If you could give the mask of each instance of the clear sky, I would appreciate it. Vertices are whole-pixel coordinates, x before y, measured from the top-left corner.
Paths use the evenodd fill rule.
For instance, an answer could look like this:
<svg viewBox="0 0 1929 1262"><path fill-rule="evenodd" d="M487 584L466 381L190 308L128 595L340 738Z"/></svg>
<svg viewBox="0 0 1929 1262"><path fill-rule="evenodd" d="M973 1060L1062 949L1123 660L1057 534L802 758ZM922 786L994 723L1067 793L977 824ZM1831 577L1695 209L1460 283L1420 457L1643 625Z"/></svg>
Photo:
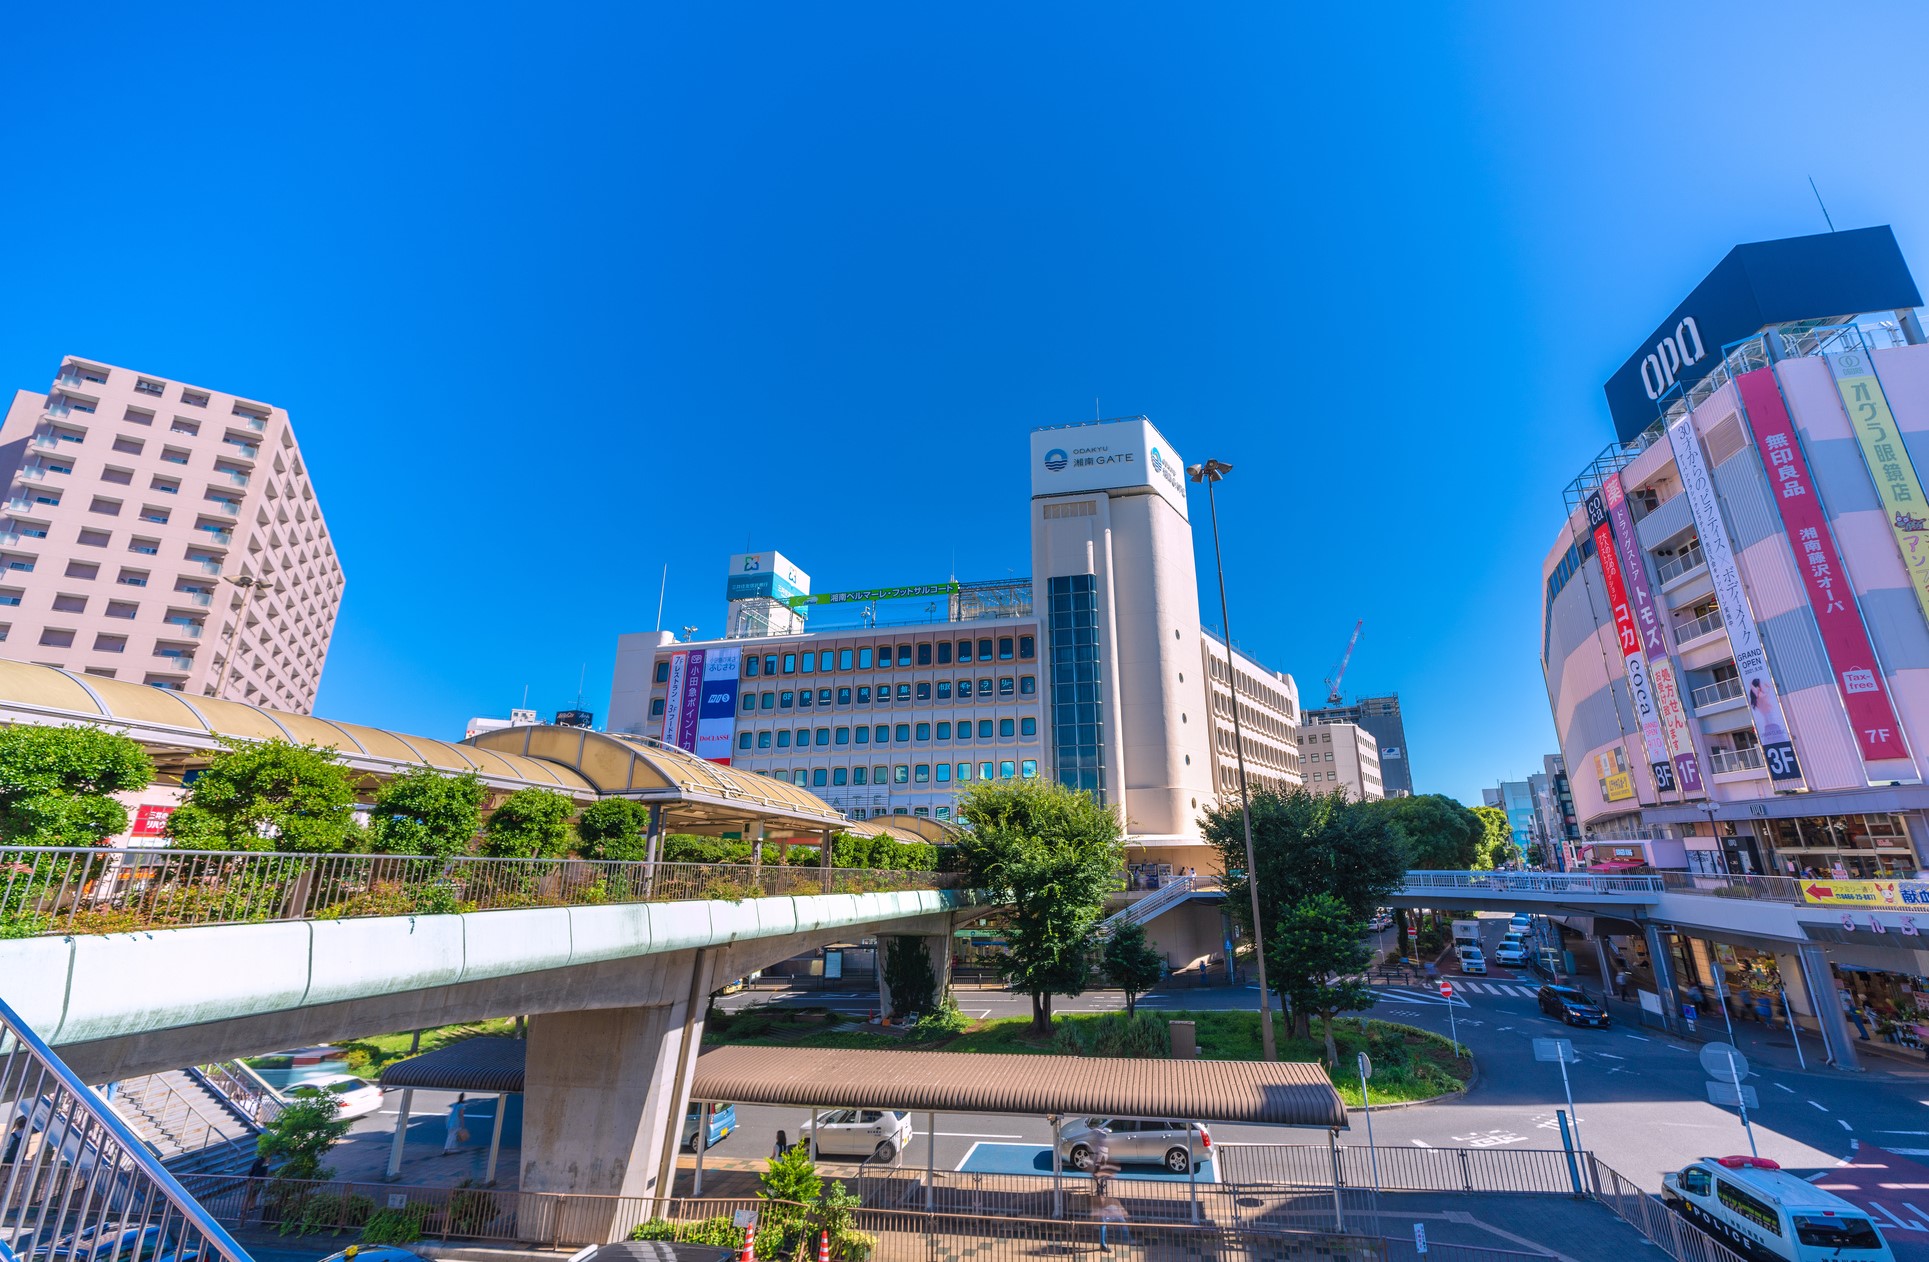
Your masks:
<svg viewBox="0 0 1929 1262"><path fill-rule="evenodd" d="M349 581L317 711L443 737L520 702L606 708L616 634L654 626L662 565L670 565L666 625L721 631L725 556L746 546L781 549L829 589L1026 572L1027 430L1093 416L1147 413L1185 456L1235 462L1220 503L1237 638L1315 700L1357 617L1367 622L1346 689L1402 693L1418 787L1477 801L1480 786L1535 770L1554 743L1538 661L1539 564L1560 525L1560 489L1611 437L1601 383L1733 243L1823 230L1812 174L1839 228L1890 222L1919 275L1929 277L1923 63L1929 20L1920 6L1494 4L1318 6L487 5L14 7L0 22L0 107L1 387L43 389L69 353L269 400L292 413Z"/></svg>

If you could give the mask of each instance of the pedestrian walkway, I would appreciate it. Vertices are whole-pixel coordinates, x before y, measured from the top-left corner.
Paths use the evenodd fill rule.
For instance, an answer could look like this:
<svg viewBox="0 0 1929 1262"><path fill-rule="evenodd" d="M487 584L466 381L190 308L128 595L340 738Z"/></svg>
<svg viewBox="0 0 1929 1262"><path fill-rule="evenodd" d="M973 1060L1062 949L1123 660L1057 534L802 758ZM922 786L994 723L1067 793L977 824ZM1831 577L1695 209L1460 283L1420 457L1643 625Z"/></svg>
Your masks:
<svg viewBox="0 0 1929 1262"><path fill-rule="evenodd" d="M1828 1070L1825 1050L1818 1032L1804 1028L1792 1034L1783 1019L1767 1026L1756 1020L1732 1024L1732 1042L1755 1066L1789 1072ZM1885 1077L1920 1080L1929 1079L1929 1061L1896 1054L1905 1051L1875 1042L1857 1040L1854 1044L1864 1072ZM1658 1038L1678 1037L1664 1034L1636 1002L1624 1001L1609 995L1605 1003L1615 1022L1628 1028L1646 1028L1647 1035ZM1695 1038L1678 1038L1682 1045L1693 1048L1709 1042L1731 1042L1731 1029L1718 1010L1698 1020Z"/></svg>
<svg viewBox="0 0 1929 1262"><path fill-rule="evenodd" d="M1473 981L1454 976L1451 980L1455 990L1481 995L1501 995L1525 998L1534 998L1538 992L1538 987L1529 984L1486 981Z"/></svg>

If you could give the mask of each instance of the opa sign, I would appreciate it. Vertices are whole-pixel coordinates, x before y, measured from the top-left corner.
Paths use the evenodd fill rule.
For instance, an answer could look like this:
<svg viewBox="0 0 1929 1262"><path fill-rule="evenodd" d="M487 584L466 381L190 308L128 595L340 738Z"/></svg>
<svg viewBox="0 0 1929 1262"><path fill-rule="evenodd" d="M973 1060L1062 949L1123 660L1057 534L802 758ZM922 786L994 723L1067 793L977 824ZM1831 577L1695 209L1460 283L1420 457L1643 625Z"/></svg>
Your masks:
<svg viewBox="0 0 1929 1262"><path fill-rule="evenodd" d="M1658 400L1675 384L1677 375L1682 368L1694 365L1704 358L1706 350L1694 317L1686 317L1677 323L1671 334L1662 337L1641 362L1640 375L1649 400Z"/></svg>

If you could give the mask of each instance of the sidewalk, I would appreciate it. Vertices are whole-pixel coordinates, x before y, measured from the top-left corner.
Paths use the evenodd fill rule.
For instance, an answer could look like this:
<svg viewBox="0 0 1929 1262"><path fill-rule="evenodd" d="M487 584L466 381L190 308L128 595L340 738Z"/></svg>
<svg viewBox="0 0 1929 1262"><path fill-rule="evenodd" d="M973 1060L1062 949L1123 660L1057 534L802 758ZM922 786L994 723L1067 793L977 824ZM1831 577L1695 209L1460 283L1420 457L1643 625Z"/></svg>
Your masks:
<svg viewBox="0 0 1929 1262"><path fill-rule="evenodd" d="M1768 1027L1754 1020L1734 1023L1732 1043L1755 1065L1790 1072L1830 1070L1820 1033L1809 1029L1799 1029L1800 1054L1787 1026L1780 1020ZM1608 996L1606 1004L1616 1023L1627 1029L1638 1029L1655 1038L1672 1038L1687 1047L1696 1048L1709 1042L1730 1042L1728 1026L1718 1010L1698 1020L1697 1038L1687 1038L1666 1033L1635 1003ZM1929 1062L1917 1053L1873 1039L1854 1043L1864 1073L1900 1079L1929 1080ZM1853 1025L1849 1026L1852 1039L1856 1034Z"/></svg>

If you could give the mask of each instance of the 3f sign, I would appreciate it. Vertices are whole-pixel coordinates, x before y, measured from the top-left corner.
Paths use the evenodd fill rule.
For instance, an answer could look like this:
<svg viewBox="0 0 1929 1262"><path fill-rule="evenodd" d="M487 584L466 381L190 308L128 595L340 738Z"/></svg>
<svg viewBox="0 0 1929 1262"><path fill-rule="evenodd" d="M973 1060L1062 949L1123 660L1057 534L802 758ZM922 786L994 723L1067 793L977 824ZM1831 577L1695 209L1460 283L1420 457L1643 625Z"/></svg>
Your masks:
<svg viewBox="0 0 1929 1262"><path fill-rule="evenodd" d="M1648 398L1658 400L1675 382L1675 375L1680 368L1696 364L1706 353L1694 317L1687 317L1678 323L1671 336L1664 336L1643 360L1641 374Z"/></svg>

